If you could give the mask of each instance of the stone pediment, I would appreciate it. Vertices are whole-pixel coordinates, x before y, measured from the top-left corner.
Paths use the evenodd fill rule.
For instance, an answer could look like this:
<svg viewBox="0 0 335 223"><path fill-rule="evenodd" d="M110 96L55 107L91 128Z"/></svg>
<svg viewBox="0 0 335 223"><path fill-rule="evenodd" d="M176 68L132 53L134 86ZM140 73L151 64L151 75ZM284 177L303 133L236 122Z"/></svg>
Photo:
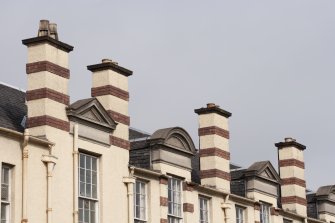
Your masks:
<svg viewBox="0 0 335 223"><path fill-rule="evenodd" d="M158 131L154 132L150 138L150 144L152 145L156 144L160 144L172 149L174 149L191 154L194 154L196 151L193 141L187 132L183 129L179 127L172 127L174 128L169 128L157 130Z"/></svg>
<svg viewBox="0 0 335 223"><path fill-rule="evenodd" d="M109 132L113 131L116 127L117 123L112 119L97 99L93 98L88 98L90 99L86 99L80 100L70 105L67 109L67 114L70 120L73 121L78 122L82 124L94 127L104 131Z"/></svg>
<svg viewBox="0 0 335 223"><path fill-rule="evenodd" d="M278 174L272 165L269 161L260 161L262 162L257 162L251 165L246 171L245 175L248 176L252 176L257 177L268 180L278 182L278 183L280 182L280 178Z"/></svg>

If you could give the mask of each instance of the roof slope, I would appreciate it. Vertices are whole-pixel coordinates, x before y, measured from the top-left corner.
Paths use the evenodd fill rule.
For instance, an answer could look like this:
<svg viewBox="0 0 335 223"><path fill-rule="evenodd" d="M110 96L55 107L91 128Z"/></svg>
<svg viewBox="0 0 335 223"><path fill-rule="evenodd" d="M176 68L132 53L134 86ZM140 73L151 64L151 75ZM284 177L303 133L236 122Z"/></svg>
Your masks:
<svg viewBox="0 0 335 223"><path fill-rule="evenodd" d="M23 92L17 89L1 84L0 85L0 127L2 127L17 131L22 132L24 131L24 127L20 125L24 117L27 113L27 107L25 103L25 96L26 96L25 92Z"/></svg>

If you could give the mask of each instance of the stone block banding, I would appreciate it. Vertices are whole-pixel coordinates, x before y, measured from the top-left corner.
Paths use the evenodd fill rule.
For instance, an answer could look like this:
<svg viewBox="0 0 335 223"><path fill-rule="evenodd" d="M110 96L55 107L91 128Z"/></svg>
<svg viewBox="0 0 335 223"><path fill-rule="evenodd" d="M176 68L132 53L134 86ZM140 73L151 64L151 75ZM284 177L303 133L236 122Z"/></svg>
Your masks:
<svg viewBox="0 0 335 223"><path fill-rule="evenodd" d="M303 198L295 196L290 196L286 197L282 197L281 199L281 202L284 204L290 204L294 203L299 204L305 206L307 206L307 202L305 198Z"/></svg>
<svg viewBox="0 0 335 223"><path fill-rule="evenodd" d="M305 168L304 162L301 161L296 159L285 159L283 160L279 160L279 166L282 167L293 166L298 167L302 169L306 169Z"/></svg>
<svg viewBox="0 0 335 223"><path fill-rule="evenodd" d="M281 184L284 185L298 185L302 187L306 188L306 184L305 180L300 179L295 177L290 177L292 178L285 178L281 179Z"/></svg>
<svg viewBox="0 0 335 223"><path fill-rule="evenodd" d="M227 160L230 160L230 153L221 149L213 147L213 148L200 149L199 153L200 157L217 156Z"/></svg>
<svg viewBox="0 0 335 223"><path fill-rule="evenodd" d="M69 105L69 96L48 88L40 88L42 89L31 90L26 92L26 100L28 101L46 98L50 99L63 104L65 105Z"/></svg>
<svg viewBox="0 0 335 223"><path fill-rule="evenodd" d="M211 127L207 127L199 128L198 133L199 136L211 135L216 134L214 135L218 135L227 139L229 139L229 131L223 129L215 126L209 126Z"/></svg>
<svg viewBox="0 0 335 223"><path fill-rule="evenodd" d="M107 111L111 118L115 121L119 123L121 123L125 125L130 125L130 117L114 111L110 110Z"/></svg>
<svg viewBox="0 0 335 223"><path fill-rule="evenodd" d="M31 117L27 119L27 127L30 128L42 126L47 125L45 126L50 126L68 132L70 129L70 123L67 121L66 121L49 116L45 115L43 116Z"/></svg>
<svg viewBox="0 0 335 223"><path fill-rule="evenodd" d="M95 87L91 89L91 96L93 97L109 95L112 95L119 98L124 100L129 101L129 92L123 90L114 86L110 85L104 85L106 86Z"/></svg>
<svg viewBox="0 0 335 223"><path fill-rule="evenodd" d="M167 219L165 219L161 218L160 221L160 223L168 223Z"/></svg>
<svg viewBox="0 0 335 223"><path fill-rule="evenodd" d="M230 174L224 171L217 169L210 169L208 170L201 170L200 173L200 178L202 179L209 178L213 178L215 177L223 179L229 181L231 180L231 178Z"/></svg>
<svg viewBox="0 0 335 223"><path fill-rule="evenodd" d="M165 197L160 196L160 206L168 206L168 199L169 198Z"/></svg>
<svg viewBox="0 0 335 223"><path fill-rule="evenodd" d="M69 79L70 77L70 70L48 61L42 61L38 62L30 63L26 64L26 73L29 74L30 74L43 71L47 71L54 74L64 78Z"/></svg>
<svg viewBox="0 0 335 223"><path fill-rule="evenodd" d="M118 147L128 150L130 149L130 144L128 140L126 140L110 135L110 144L115 146Z"/></svg>
<svg viewBox="0 0 335 223"><path fill-rule="evenodd" d="M183 203L183 211L186 212L193 213L194 211L194 205L190 203Z"/></svg>

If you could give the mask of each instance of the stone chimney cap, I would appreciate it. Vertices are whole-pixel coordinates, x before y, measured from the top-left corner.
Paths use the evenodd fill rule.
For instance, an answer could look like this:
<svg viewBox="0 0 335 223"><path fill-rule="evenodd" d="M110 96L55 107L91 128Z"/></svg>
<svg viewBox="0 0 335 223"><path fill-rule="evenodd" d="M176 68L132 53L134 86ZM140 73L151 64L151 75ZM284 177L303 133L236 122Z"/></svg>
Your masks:
<svg viewBox="0 0 335 223"><path fill-rule="evenodd" d="M306 148L306 146L301 144L296 141L297 140L291 137L286 137L284 140L284 142L275 143L275 146L279 149L285 148L288 147L294 147L300 150L305 150Z"/></svg>
<svg viewBox="0 0 335 223"><path fill-rule="evenodd" d="M198 108L200 109L196 109L193 111L199 115L206 114L215 113L217 114L225 117L228 118L232 115L231 113L220 108L219 107L219 106L214 103L207 103L206 107Z"/></svg>
<svg viewBox="0 0 335 223"><path fill-rule="evenodd" d="M127 76L127 77L132 75L133 73L132 71L118 65L118 63L110 59L102 59L101 63L87 66L87 69L91 71L91 72L95 72L105 70L112 70L122 75Z"/></svg>

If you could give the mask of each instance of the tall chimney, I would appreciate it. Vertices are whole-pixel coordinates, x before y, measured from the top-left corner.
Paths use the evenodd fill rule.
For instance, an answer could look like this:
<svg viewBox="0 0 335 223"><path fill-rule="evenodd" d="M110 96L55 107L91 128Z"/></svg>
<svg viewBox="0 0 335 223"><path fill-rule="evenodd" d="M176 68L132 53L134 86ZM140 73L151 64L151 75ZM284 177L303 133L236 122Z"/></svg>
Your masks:
<svg viewBox="0 0 335 223"><path fill-rule="evenodd" d="M92 71L92 86L91 93L92 97L96 97L103 106L107 111L114 121L116 121L118 124L116 128L110 138L110 141L112 145L123 148L128 150L130 146L129 141L129 131L130 119L128 113L129 96L128 89L128 78L133 72L129 70L120 66L115 62L109 59L103 59L101 63L93 65L87 66L88 70Z"/></svg>
<svg viewBox="0 0 335 223"><path fill-rule="evenodd" d="M297 142L292 138L285 138L284 142L279 142L274 145L278 148L278 162L281 181L281 198L282 208L296 213L303 216L307 216L307 212L306 207L307 204L306 199L306 187L305 176L304 172L305 168L303 154L303 152L307 147Z"/></svg>
<svg viewBox="0 0 335 223"><path fill-rule="evenodd" d="M199 153L200 159L200 176L202 185L206 185L229 192L230 192L230 161L229 142L228 119L231 115L231 113L224 110L212 103L208 103L206 108L195 109L195 113L199 114L199 128L198 132L200 140L200 149Z"/></svg>
<svg viewBox="0 0 335 223"><path fill-rule="evenodd" d="M26 65L26 71L28 78L28 86L26 96L28 111L27 127L28 127L31 134L37 136L43 136L48 138L51 134L55 134L58 130L68 132L69 130L69 122L66 113L66 108L69 104L68 85L70 74L68 63L68 55L73 49L73 47L58 40L55 36L58 36L55 23L54 25L50 24L48 20L41 20L39 26L38 37L22 40L22 43L28 47L28 61ZM51 25L51 33L50 30L50 25Z"/></svg>

